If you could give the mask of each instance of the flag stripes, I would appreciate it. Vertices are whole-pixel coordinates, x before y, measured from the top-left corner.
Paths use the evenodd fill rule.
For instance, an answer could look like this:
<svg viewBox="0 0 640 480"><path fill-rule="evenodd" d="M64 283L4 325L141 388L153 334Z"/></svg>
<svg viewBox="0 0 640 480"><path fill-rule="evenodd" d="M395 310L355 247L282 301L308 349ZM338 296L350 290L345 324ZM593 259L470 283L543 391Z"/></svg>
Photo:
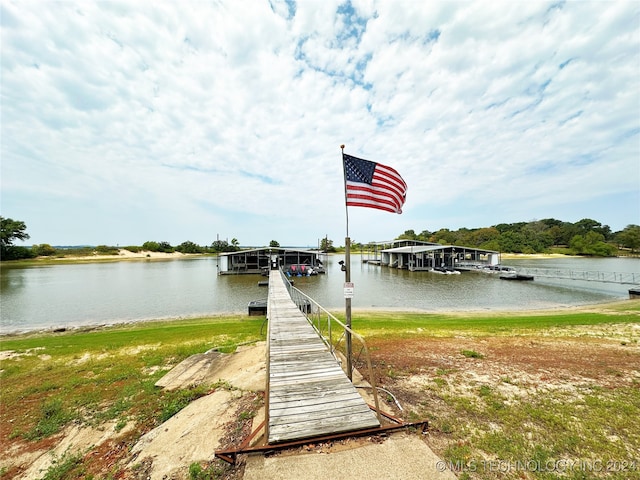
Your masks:
<svg viewBox="0 0 640 480"><path fill-rule="evenodd" d="M355 206L373 208L398 214L402 213L402 207L406 199L407 184L396 170L388 166L343 154L346 188L346 206Z"/></svg>

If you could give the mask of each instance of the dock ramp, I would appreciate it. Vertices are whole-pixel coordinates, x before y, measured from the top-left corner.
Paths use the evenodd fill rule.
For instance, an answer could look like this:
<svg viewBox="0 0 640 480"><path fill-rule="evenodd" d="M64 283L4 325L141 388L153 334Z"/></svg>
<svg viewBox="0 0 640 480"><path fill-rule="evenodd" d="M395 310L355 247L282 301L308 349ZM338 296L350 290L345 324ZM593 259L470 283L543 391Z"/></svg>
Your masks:
<svg viewBox="0 0 640 480"><path fill-rule="evenodd" d="M278 270L270 270L267 314L268 321L267 358L267 442L271 444L380 427L380 422L351 382L322 339L290 296L284 279Z"/></svg>

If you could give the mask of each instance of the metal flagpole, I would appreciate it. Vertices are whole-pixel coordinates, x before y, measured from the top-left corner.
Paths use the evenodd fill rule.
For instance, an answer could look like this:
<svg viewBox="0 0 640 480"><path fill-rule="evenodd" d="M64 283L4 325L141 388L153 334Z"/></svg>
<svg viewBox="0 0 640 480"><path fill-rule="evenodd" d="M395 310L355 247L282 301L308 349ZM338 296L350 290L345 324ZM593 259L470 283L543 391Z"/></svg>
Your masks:
<svg viewBox="0 0 640 480"><path fill-rule="evenodd" d="M345 198L346 222L345 255L345 260L342 269L345 273L345 287L351 283L350 270L350 249L349 226L347 199L347 177L344 159L344 150L345 146L344 144L340 146L342 153L342 157L344 178ZM350 381L352 380L352 361L351 314L351 297L347 295L345 290L345 309L346 325L348 329L345 333L346 359L347 375Z"/></svg>

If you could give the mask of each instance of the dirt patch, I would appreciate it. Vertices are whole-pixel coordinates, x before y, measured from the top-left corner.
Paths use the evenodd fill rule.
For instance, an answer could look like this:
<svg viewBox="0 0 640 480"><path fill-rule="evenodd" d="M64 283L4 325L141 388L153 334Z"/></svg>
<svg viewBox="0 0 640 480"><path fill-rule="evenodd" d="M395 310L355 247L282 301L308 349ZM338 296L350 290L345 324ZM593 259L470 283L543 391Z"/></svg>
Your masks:
<svg viewBox="0 0 640 480"><path fill-rule="evenodd" d="M35 444L24 443L12 445L7 453L11 460L16 472L21 472L15 477L25 480L33 480L41 478L52 464L57 460L72 452L83 455L87 450L92 449L91 455L95 455L102 449L103 444L111 445L107 450L113 454L112 445L117 443L117 439L131 431L131 427L116 431L114 422L109 422L97 427L91 427L72 425L66 428L61 434Z"/></svg>
<svg viewBox="0 0 640 480"><path fill-rule="evenodd" d="M414 407L424 400L425 387L439 380L454 386L462 393L467 389L487 385L498 388L510 397L525 395L529 391L539 389L572 389L575 385L593 383L608 389L640 381L640 347L636 344L625 344L604 339L583 338L509 337L494 337L490 338L439 338L390 340L378 339L369 343L374 350L375 368L379 383L396 392L400 399Z"/></svg>
<svg viewBox="0 0 640 480"><path fill-rule="evenodd" d="M216 361L195 362L196 369L177 369L177 374L169 375L172 388L187 388L204 383L221 385L209 394L193 402L161 425L140 437L141 431L147 430L143 424L137 424L137 432L133 430L133 423L122 428L113 421L94 426L71 425L59 434L36 442L16 438L4 445L0 457L2 479L34 480L41 478L54 463L70 456L81 457L88 474L99 476L109 472L117 472L114 477L120 479L188 479L188 468L193 463L201 463L207 467L213 458L216 449L235 445L251 432L251 423L256 415L256 405L262 405L262 393L256 393L265 388L265 343L240 347L236 353L208 355ZM226 476L217 478L241 478L242 468L229 468L225 465L215 466ZM77 365L87 361L91 358L84 356L77 359ZM3 355L10 358L16 353L6 351ZM4 439L9 436L9 432L3 432ZM196 359L207 358L204 353Z"/></svg>

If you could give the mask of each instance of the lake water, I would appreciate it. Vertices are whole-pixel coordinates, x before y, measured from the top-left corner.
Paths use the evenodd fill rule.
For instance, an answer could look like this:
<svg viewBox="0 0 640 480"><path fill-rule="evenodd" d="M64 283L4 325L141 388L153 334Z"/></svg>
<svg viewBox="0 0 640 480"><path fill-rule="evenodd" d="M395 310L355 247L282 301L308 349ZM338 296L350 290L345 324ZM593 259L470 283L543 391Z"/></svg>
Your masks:
<svg viewBox="0 0 640 480"><path fill-rule="evenodd" d="M209 257L199 257L191 259L162 261L150 260L25 267L2 265L0 272L0 333L135 321L148 319L177 318L233 313L246 313L249 301L266 298L268 290L257 283L265 278L254 275L217 275L217 259ZM355 283L354 309L386 309L440 311L541 309L603 302L628 298L629 285L537 278L532 282L503 281L494 275L471 272L458 275L443 275L426 272L412 272L362 263L360 255L351 255L351 280ZM310 277L296 277L294 285L331 311L344 309L343 287L344 275L337 262L345 257L332 254L325 263L327 274ZM549 267L565 269L628 273L640 273L640 259L624 258L600 259L555 258L506 260L502 264L513 266Z"/></svg>

